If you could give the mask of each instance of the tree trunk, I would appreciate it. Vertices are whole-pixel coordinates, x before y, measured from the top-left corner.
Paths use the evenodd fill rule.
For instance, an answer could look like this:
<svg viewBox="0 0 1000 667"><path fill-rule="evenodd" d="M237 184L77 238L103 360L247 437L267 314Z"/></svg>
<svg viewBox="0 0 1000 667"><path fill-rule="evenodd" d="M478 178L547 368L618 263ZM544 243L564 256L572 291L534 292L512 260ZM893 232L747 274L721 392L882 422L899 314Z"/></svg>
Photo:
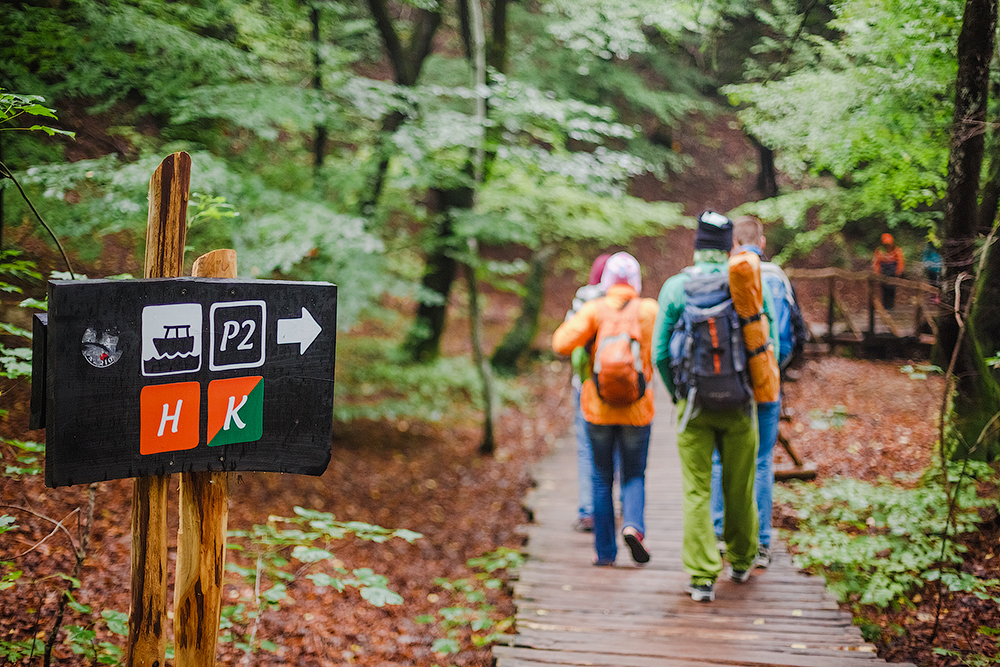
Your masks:
<svg viewBox="0 0 1000 667"><path fill-rule="evenodd" d="M997 0L967 0L958 45L958 68L950 154L949 158L943 258L945 277L942 287L942 308L939 317L938 358L950 358L956 345L960 345L955 371L956 387L953 418L959 441L954 452L954 457L983 459L996 454L995 436L972 452L984 427L1000 407L1000 388L987 371L983 358L983 351L975 337L976 331L975 320L987 321L995 317L990 311L1000 307L1000 302L981 299L972 321L963 334L955 314L966 312L965 306L970 296L975 268L975 245L978 220L978 195L984 148L984 137L988 92L989 63L993 53L997 16Z"/></svg>
<svg viewBox="0 0 1000 667"><path fill-rule="evenodd" d="M322 91L322 74L321 70L322 62L320 50L320 10L318 6L314 6L311 11L313 50L314 48L314 59L313 90ZM314 161L314 175L318 177L324 163L327 138L327 127L323 124L317 124L315 128Z"/></svg>
<svg viewBox="0 0 1000 667"><path fill-rule="evenodd" d="M5 188L0 188L0 250L3 246L4 226L5 219L4 218L4 200ZM3 153L2 134L0 134L0 164L4 164Z"/></svg>
<svg viewBox="0 0 1000 667"><path fill-rule="evenodd" d="M457 265L450 246L454 241L451 208L471 208L474 192L471 187L452 190L436 190L437 210L441 211L432 247L427 256L422 284L424 292L439 294L441 299L433 302L421 301L413 324L401 348L409 359L415 362L426 362L437 358L440 352L440 341L444 328L450 291L456 275Z"/></svg>
<svg viewBox="0 0 1000 667"><path fill-rule="evenodd" d="M751 141L758 150L759 158L759 169L757 179L756 188L763 199L776 197L778 193L778 189L776 181L776 174L773 150L767 147L763 144L754 136L748 135Z"/></svg>
<svg viewBox="0 0 1000 667"><path fill-rule="evenodd" d="M415 86L423 66L432 49L434 36L442 21L441 12L418 9L414 10L413 27L408 45L403 44L389 14L387 0L366 0L382 40L387 58L392 68L394 83L409 87ZM389 163L389 158L386 145L383 141L374 147L379 158L374 172L369 179L368 196L361 204L360 210L363 215L372 214L380 197ZM381 135L386 136L393 134L404 122L405 116L398 112L393 112L382 120Z"/></svg>
<svg viewBox="0 0 1000 667"><path fill-rule="evenodd" d="M978 220L980 233L987 234L994 226L1000 206L1000 132L996 128L997 117L991 125L988 148L985 155L989 156L987 177L983 189L979 209ZM994 83L991 87L995 99L1000 92L1000 85Z"/></svg>
<svg viewBox="0 0 1000 667"><path fill-rule="evenodd" d="M520 361L530 349L539 331L539 322L544 296L544 280L548 272L548 266L556 250L554 246L544 246L532 254L531 261L531 269L525 284L525 293L522 303L522 310L512 327L495 350L491 360L494 369L503 374L516 374Z"/></svg>

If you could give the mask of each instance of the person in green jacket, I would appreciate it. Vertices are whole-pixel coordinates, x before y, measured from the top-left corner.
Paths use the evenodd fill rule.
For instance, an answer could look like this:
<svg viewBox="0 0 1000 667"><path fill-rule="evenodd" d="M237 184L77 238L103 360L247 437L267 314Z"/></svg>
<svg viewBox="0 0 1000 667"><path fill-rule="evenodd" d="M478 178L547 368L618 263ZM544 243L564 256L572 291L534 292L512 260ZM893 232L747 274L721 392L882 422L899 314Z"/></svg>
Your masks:
<svg viewBox="0 0 1000 667"><path fill-rule="evenodd" d="M758 522L754 491L754 482L758 441L755 406L751 399L745 407L726 410L694 409L677 438L683 481L683 530L682 561L691 581L685 589L695 601L711 602L715 596L714 584L722 571L722 560L717 547L710 509L710 494L713 451L718 447L723 469L722 483L725 505L724 537L731 569L729 577L737 583L748 582L758 550ZM728 257L733 247L733 224L727 217L713 211L707 211L699 217L695 243L694 266L668 279L659 292L659 311L653 334L653 360L677 407L677 415L685 414L687 398L677 396L671 371L670 338L675 325L682 316L686 301L684 286L696 272L709 273L728 271ZM776 341L777 333L771 314L775 312L768 291L764 289L764 311L771 325L771 338Z"/></svg>

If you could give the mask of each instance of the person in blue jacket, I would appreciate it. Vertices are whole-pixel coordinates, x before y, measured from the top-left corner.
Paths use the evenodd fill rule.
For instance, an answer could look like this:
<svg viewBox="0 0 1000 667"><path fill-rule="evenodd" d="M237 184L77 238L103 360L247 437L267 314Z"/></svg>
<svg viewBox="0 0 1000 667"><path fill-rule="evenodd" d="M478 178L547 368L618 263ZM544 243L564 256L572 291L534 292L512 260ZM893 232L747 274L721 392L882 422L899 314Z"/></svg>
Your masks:
<svg viewBox="0 0 1000 667"><path fill-rule="evenodd" d="M754 490L758 514L758 551L754 563L755 567L767 568L771 561L771 549L774 469L773 464L773 450L777 440L781 409L780 395L778 401L757 403L757 426L759 443L755 469ZM761 261L762 288L771 298L777 335L773 337L780 368L785 368L790 361L796 344L793 323L795 317L800 317L791 284L779 266L771 262ZM761 222L756 216L741 216L734 221L733 237L734 251L743 250L751 251L762 257L766 243ZM725 553L725 544L722 539L724 522L724 504L721 486L722 470L717 450L713 455L711 502L712 519L719 550Z"/></svg>

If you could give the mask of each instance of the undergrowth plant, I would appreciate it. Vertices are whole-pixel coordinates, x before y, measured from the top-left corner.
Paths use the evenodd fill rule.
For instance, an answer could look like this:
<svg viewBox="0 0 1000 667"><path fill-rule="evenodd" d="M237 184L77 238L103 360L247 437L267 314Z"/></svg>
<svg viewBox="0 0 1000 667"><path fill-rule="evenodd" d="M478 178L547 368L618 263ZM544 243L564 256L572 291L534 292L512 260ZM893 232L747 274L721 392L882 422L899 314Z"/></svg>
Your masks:
<svg viewBox="0 0 1000 667"><path fill-rule="evenodd" d="M359 418L395 420L413 418L436 422L446 415L461 418L461 410L468 410L470 415L483 408L478 371L469 357L442 357L432 362L421 364L404 363L398 353L397 342L390 338L358 337L338 339L338 394L344 398L335 405L335 419L346 422ZM496 378L494 382L499 403L520 404L526 401L526 395L509 382Z"/></svg>
<svg viewBox="0 0 1000 667"><path fill-rule="evenodd" d="M501 639L514 624L514 617L498 617L495 607L488 602L488 591L501 589L505 583L498 575L498 571L517 569L524 561L523 555L517 550L502 547L481 557L468 560L466 565L478 571L471 579L450 580L443 578L435 578L435 585L441 588L442 594L436 594L438 601L443 596L450 605L440 608L436 615L421 615L414 620L420 624L436 624L446 635L435 640L431 650L440 655L458 653L464 649L463 638L468 634L468 641L475 648L486 647Z"/></svg>
<svg viewBox="0 0 1000 667"><path fill-rule="evenodd" d="M388 579L368 568L355 569L349 572L331 550L333 543L353 535L357 539L380 543L396 538L412 543L423 535L404 529L391 529L356 521L338 522L333 514L296 507L293 517L270 516L266 524L255 525L249 530L230 531L228 548L243 555L242 564L229 560L225 569L237 576L243 585L236 588L241 592L238 603L222 607L220 641L231 642L244 653L244 662L249 664L252 655L260 650L275 652L280 648L272 641L261 639L259 635L262 616L265 612L278 609L289 600L289 587L299 579L307 579L317 588L323 589L328 587L340 592L350 587L358 590L362 598L374 606L403 603L403 598L388 588ZM252 590L251 595L241 591Z"/></svg>
<svg viewBox="0 0 1000 667"><path fill-rule="evenodd" d="M940 472L925 474L916 488L902 488L885 479L876 484L850 479L833 479L818 487L798 482L786 487L775 487L775 500L793 505L799 519L797 529L787 537L797 551L794 560L797 566L824 573L831 591L842 601L858 605L873 604L883 608L910 605L909 594L925 583L939 579L953 591L965 591L992 596L996 582L977 579L954 568L962 562L963 545L943 536L975 530L979 521L978 509L996 504L995 500L979 497L974 481L996 478L988 465L969 462L964 475L970 480L959 487L949 524L949 498L943 488ZM961 464L954 464L948 474L953 479L958 478Z"/></svg>

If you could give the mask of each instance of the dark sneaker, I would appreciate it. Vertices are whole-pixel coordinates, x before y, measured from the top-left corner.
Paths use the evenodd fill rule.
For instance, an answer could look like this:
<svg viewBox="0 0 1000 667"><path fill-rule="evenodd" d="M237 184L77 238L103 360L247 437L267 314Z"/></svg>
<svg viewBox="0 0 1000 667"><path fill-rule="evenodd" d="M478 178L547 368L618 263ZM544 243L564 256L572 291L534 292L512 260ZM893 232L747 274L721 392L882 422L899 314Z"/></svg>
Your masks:
<svg viewBox="0 0 1000 667"><path fill-rule="evenodd" d="M763 569L767 568L771 562L771 552L769 548L761 546L759 550L754 562L755 567Z"/></svg>
<svg viewBox="0 0 1000 667"><path fill-rule="evenodd" d="M594 528L593 517L579 517L573 524L573 530L582 533L592 533Z"/></svg>
<svg viewBox="0 0 1000 667"><path fill-rule="evenodd" d="M685 586L685 592L690 595L692 600L698 602L709 602L714 601L714 587L712 583L708 583L697 585L692 582Z"/></svg>
<svg viewBox="0 0 1000 667"><path fill-rule="evenodd" d="M750 569L742 570L732 569L730 573L730 577L733 582L738 583L745 583L750 579L751 573Z"/></svg>
<svg viewBox="0 0 1000 667"><path fill-rule="evenodd" d="M644 564L650 561L650 555L643 544L643 534L638 532L635 528L628 526L623 531L623 538L626 544L630 548L632 559L637 563Z"/></svg>

